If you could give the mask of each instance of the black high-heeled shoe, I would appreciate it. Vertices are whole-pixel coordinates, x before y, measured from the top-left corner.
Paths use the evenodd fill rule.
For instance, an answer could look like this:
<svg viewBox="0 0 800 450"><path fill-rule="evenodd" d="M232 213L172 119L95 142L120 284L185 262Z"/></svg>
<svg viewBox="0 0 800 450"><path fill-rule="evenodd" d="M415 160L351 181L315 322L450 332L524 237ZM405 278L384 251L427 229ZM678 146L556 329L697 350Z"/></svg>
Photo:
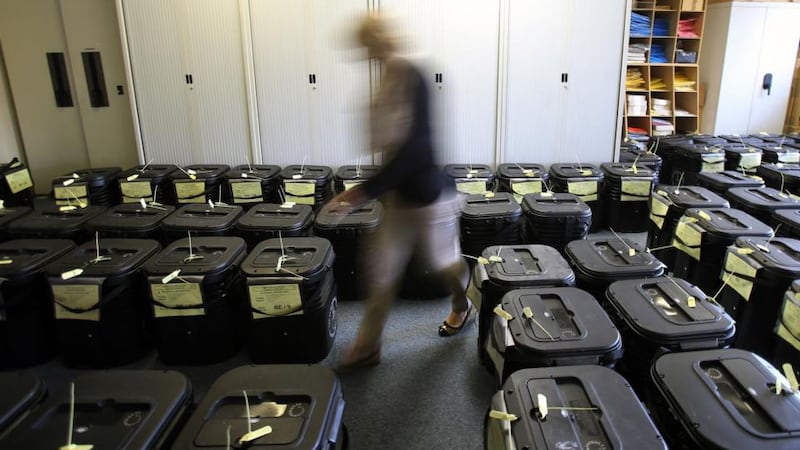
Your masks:
<svg viewBox="0 0 800 450"><path fill-rule="evenodd" d="M440 337L448 337L457 334L463 330L467 325L475 320L477 313L476 308L472 305L470 305L462 322L460 326L453 326L448 324L446 320L440 325L438 329L438 333Z"/></svg>

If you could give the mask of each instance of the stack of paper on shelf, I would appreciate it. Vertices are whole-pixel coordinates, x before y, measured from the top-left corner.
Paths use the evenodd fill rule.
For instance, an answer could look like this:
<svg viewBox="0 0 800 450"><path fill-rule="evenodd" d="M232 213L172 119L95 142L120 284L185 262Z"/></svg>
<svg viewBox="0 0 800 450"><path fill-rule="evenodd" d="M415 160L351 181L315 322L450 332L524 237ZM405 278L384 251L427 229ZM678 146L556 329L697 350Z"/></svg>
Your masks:
<svg viewBox="0 0 800 450"><path fill-rule="evenodd" d="M641 63L646 63L646 53L648 49L647 45L642 43L631 43L628 48L627 58L628 62Z"/></svg>
<svg viewBox="0 0 800 450"><path fill-rule="evenodd" d="M668 89L668 85L664 82L662 78L661 78L656 77L651 79L650 85L650 89L653 90L666 90Z"/></svg>
<svg viewBox="0 0 800 450"><path fill-rule="evenodd" d="M629 94L627 96L627 100L628 116L647 116L647 99L645 95Z"/></svg>
<svg viewBox="0 0 800 450"><path fill-rule="evenodd" d="M652 119L652 136L665 136L669 135L674 134L675 129L673 124L667 120L659 119Z"/></svg>
<svg viewBox="0 0 800 450"><path fill-rule="evenodd" d="M650 36L651 21L650 16L642 14L635 12L631 12L630 35L633 36Z"/></svg>
<svg viewBox="0 0 800 450"><path fill-rule="evenodd" d="M671 101L668 99L653 98L651 101L651 116L672 116L672 110Z"/></svg>
<svg viewBox="0 0 800 450"><path fill-rule="evenodd" d="M631 68L627 68L626 81L626 90L646 90L646 83L643 76L641 69L635 67Z"/></svg>
<svg viewBox="0 0 800 450"><path fill-rule="evenodd" d="M677 91L696 91L696 81L690 79L685 72L676 70L674 78L674 89Z"/></svg>
<svg viewBox="0 0 800 450"><path fill-rule="evenodd" d="M653 43L650 49L650 63L667 63L668 61L663 44L659 44Z"/></svg>
<svg viewBox="0 0 800 450"><path fill-rule="evenodd" d="M678 37L683 38L698 38L699 36L696 30L696 18L688 18L679 20L678 33L677 32Z"/></svg>

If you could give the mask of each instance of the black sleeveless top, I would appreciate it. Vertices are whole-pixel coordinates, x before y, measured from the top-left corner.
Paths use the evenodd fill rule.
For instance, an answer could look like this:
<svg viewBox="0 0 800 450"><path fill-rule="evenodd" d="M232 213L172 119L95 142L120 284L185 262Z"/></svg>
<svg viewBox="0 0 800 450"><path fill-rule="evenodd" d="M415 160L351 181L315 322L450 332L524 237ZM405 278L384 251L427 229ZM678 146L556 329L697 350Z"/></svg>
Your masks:
<svg viewBox="0 0 800 450"><path fill-rule="evenodd" d="M434 202L443 191L455 189L454 181L445 175L437 164L432 135L429 102L429 93L423 76L416 67L408 63L408 76L412 78L410 85L414 87L412 91L412 121L408 135L405 140L394 153L390 160L383 165L382 169L362 185L368 195L372 198L378 197L391 190L395 190L403 201L413 206L425 206Z"/></svg>

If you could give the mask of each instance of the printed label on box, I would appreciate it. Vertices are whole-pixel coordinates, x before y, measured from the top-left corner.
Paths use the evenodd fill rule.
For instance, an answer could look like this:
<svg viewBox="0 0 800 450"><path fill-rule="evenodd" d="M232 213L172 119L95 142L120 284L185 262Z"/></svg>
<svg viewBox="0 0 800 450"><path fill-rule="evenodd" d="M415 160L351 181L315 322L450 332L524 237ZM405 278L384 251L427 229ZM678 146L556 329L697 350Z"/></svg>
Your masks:
<svg viewBox="0 0 800 450"><path fill-rule="evenodd" d="M778 155L778 161L784 163L800 163L800 153L794 152L787 152Z"/></svg>
<svg viewBox="0 0 800 450"><path fill-rule="evenodd" d="M650 204L650 209L651 213L661 217L665 217L671 205L671 201L667 199L656 193L653 193Z"/></svg>
<svg viewBox="0 0 800 450"><path fill-rule="evenodd" d="M467 194L483 194L486 190L486 181L482 179L477 180L472 180L466 181L456 180L456 189L460 192Z"/></svg>
<svg viewBox="0 0 800 450"><path fill-rule="evenodd" d="M257 181L236 181L231 183L231 190L234 203L248 203L263 202L263 192L261 183Z"/></svg>
<svg viewBox="0 0 800 450"><path fill-rule="evenodd" d="M780 321L794 336L800 336L800 305L788 299L784 301Z"/></svg>
<svg viewBox="0 0 800 450"><path fill-rule="evenodd" d="M285 194L298 197L310 196L314 195L316 186L314 182L309 180L303 180L291 181L287 180L285 183Z"/></svg>
<svg viewBox="0 0 800 450"><path fill-rule="evenodd" d="M253 285L248 287L251 307L259 312L253 311L253 319L269 318L277 316L296 315L303 314L302 305L302 300L298 284L274 284L272 285Z"/></svg>
<svg viewBox="0 0 800 450"><path fill-rule="evenodd" d="M136 182L121 182L120 187L124 203L132 203L137 202L142 198L149 199L153 194L150 182L148 181L138 181Z"/></svg>
<svg viewBox="0 0 800 450"><path fill-rule="evenodd" d="M745 154L741 154L739 164L739 168L747 169L751 169L759 167L761 163L762 155L761 153L749 153Z"/></svg>
<svg viewBox="0 0 800 450"><path fill-rule="evenodd" d="M86 201L87 193L87 186L84 184L73 184L69 186L54 186L54 196L56 200L68 200L77 201L78 199L81 201Z"/></svg>
<svg viewBox="0 0 800 450"><path fill-rule="evenodd" d="M5 178L8 184L10 190L13 195L25 189L33 187L33 183L29 172L27 168L6 174Z"/></svg>
<svg viewBox="0 0 800 450"><path fill-rule="evenodd" d="M720 172L724 171L724 162L715 162L711 163L707 162L703 162L701 166L701 172L712 172L710 173Z"/></svg>
<svg viewBox="0 0 800 450"><path fill-rule="evenodd" d="M176 182L175 185L176 194L179 202L186 203L206 203L205 192L205 182L201 181L195 182Z"/></svg>
<svg viewBox="0 0 800 450"><path fill-rule="evenodd" d="M100 309L90 309L96 307L100 299L100 286L93 284L78 284L72 285L52 284L52 290L55 301L55 315L57 319L67 319L91 321L96 322L100 320ZM73 310L86 311L84 312L74 312L67 309L68 308Z"/></svg>
<svg viewBox="0 0 800 450"><path fill-rule="evenodd" d="M184 308L191 306L201 306L203 303L201 289L199 283L176 283L160 284L150 284L151 293L154 300L162 305L154 305L155 317L197 316L206 314L203 308Z"/></svg>
<svg viewBox="0 0 800 450"><path fill-rule="evenodd" d="M591 195L596 195L598 191L598 181L567 181L567 190L569 193L577 195L583 197ZM586 200L584 197L583 199L585 202Z"/></svg>
<svg viewBox="0 0 800 450"><path fill-rule="evenodd" d="M758 267L753 267L740 257L734 252L729 250L726 255L724 267L726 271L747 277L755 278Z"/></svg>
<svg viewBox="0 0 800 450"><path fill-rule="evenodd" d="M621 201L646 201L650 194L651 190L652 180L648 179L644 180L640 179L623 178L621 182Z"/></svg>
<svg viewBox="0 0 800 450"><path fill-rule="evenodd" d="M510 183L512 192L523 196L527 194L530 194L542 192L542 183L540 180L528 181L516 181L512 180Z"/></svg>

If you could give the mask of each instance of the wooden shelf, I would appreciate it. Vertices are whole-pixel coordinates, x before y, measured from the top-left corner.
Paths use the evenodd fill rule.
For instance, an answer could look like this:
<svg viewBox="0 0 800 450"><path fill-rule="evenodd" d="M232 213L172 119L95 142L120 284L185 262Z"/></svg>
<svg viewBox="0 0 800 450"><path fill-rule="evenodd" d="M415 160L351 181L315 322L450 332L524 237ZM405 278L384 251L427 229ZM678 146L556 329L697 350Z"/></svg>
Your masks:
<svg viewBox="0 0 800 450"><path fill-rule="evenodd" d="M628 62L627 66L640 72L649 89L634 88L626 88L624 95L642 95L647 102L646 109L651 113L646 115L627 115L628 98L624 98L624 125L627 139L628 126L653 131L653 119L664 120L674 124L676 133L698 131L700 123L700 114L698 86L700 53L707 0L655 0L652 8L633 8L637 13L649 17L651 22L650 36L636 35L629 36L629 44L642 44L650 48L655 44L663 46L667 62ZM692 30L698 37L686 37L678 35L680 21L694 19ZM697 59L692 63L676 63L675 58L678 49L695 54ZM668 36L652 36L653 28L656 18L667 26ZM659 80L664 84L653 89L653 83ZM685 111L689 114L675 114L676 110ZM660 104L653 107L654 99ZM688 90L680 86L692 86ZM650 56L649 52L645 55L649 60Z"/></svg>

